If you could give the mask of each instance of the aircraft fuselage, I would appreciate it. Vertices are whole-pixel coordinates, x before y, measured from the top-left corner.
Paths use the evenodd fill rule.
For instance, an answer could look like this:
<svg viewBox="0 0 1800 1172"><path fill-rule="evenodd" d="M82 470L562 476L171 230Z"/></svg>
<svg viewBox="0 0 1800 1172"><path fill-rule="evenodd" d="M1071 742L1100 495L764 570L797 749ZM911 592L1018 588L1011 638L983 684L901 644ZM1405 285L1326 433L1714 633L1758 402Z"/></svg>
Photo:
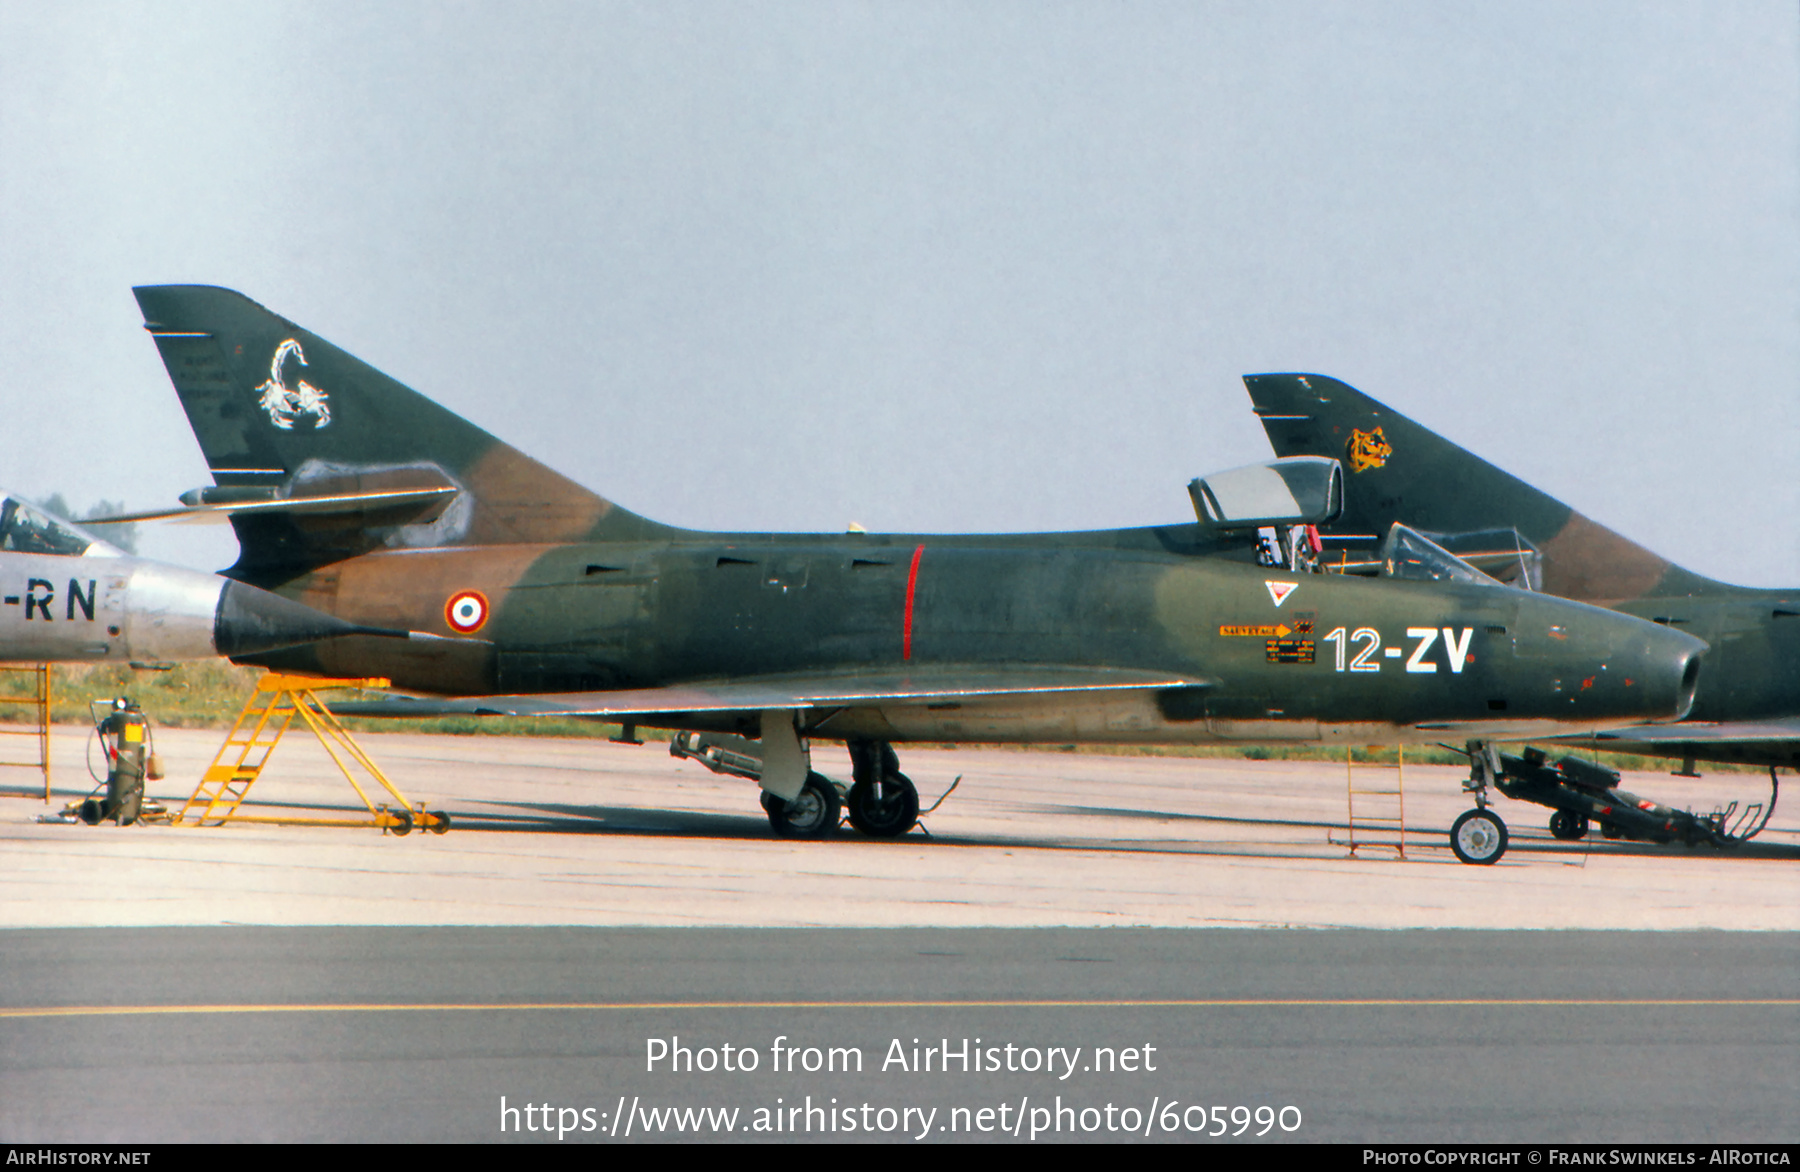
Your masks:
<svg viewBox="0 0 1800 1172"><path fill-rule="evenodd" d="M1157 670L1196 681L1193 686L1141 693L883 706L843 718L879 726L831 731L899 740L1194 742L1229 740L1384 741L1580 730L1675 716L1691 696L1696 644L1681 635L1590 607L1510 589L1283 572L1251 564L1051 535L1004 537L721 535L700 541L491 546L385 551L343 561L291 580L281 592L358 624L415 628L469 640L456 643L401 643L352 637L256 658L272 667L347 676L387 676L400 688L443 694L578 692L657 687L699 680L992 664Z"/></svg>

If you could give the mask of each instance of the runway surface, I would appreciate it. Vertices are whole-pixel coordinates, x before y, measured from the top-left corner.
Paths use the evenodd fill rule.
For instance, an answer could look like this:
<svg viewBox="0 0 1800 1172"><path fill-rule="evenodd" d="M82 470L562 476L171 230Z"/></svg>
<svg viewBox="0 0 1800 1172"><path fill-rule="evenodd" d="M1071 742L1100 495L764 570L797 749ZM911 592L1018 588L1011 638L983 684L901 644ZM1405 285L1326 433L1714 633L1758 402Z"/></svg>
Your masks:
<svg viewBox="0 0 1800 1172"><path fill-rule="evenodd" d="M1455 769L1406 769L1407 852L1346 856L1342 765L986 751L904 752L928 804L960 773L964 782L926 823L933 837L794 843L771 838L750 786L668 758L661 746L389 734L364 741L408 796L452 813L451 833L394 838L363 829L243 825L209 829L38 824L41 802L0 801L0 1138L12 1142L292 1139L599 1141L656 1138L951 1140L1148 1140L1241 1139L1382 1142L1793 1142L1800 1091L1800 824L1791 801L1762 838L1737 852L1551 840L1536 808L1503 801L1515 845L1497 867L1463 867L1442 843L1462 800ZM315 746L285 745L252 797L314 814L355 810L354 796ZM1767 778L1628 778L1627 787L1684 806L1767 799ZM186 796L221 734L160 730L165 799ZM726 1044L757 1054L756 1070L645 1069L656 1041L722 1065ZM62 778L81 743L63 733L56 748ZM806 1069L835 1055L862 1072Z"/></svg>
<svg viewBox="0 0 1800 1172"><path fill-rule="evenodd" d="M1800 1081L1800 962L1791 935L1764 933L1605 933L891 930L209 928L15 932L6 939L0 1134L15 1142L297 1139L613 1141L666 1138L1008 1139L1191 1140L1233 1124L1234 1106L1252 1133L1264 1107L1269 1139L1375 1142L1770 1142L1800 1138L1792 1108ZM520 1107L549 1105L569 1132L528 1130ZM754 1054L756 1070L723 1070L726 1044ZM669 1068L682 1047L714 1070ZM1128 1050L1131 1070L1095 1070L1098 1046L1118 1065ZM807 1073L836 1050L840 1070ZM712 1116L668 1115L667 1108L712 1108ZM775 1108L801 1108L777 1133Z"/></svg>

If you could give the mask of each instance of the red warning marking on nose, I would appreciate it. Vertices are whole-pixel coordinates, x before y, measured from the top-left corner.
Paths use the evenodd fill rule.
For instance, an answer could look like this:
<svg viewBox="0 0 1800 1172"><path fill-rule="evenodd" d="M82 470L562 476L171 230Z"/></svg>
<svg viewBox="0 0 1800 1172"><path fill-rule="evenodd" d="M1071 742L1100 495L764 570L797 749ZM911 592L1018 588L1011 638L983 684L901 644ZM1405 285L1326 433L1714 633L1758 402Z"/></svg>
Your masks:
<svg viewBox="0 0 1800 1172"><path fill-rule="evenodd" d="M459 592L448 599L444 614L447 625L459 633L469 634L479 630L489 618L489 602L480 591L468 590Z"/></svg>

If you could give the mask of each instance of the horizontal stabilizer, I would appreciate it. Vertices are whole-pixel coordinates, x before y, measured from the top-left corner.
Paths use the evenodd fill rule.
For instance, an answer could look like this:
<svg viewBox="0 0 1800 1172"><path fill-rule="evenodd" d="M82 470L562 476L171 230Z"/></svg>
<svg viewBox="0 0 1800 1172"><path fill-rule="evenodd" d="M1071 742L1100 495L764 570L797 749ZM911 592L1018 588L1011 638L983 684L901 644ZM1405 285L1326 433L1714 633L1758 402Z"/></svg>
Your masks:
<svg viewBox="0 0 1800 1172"><path fill-rule="evenodd" d="M226 520L235 515L276 513L318 515L342 515L410 508L420 513L455 496L459 490L453 486L437 488L379 491L212 504L208 503L87 519L84 524L115 524L159 520L173 520L179 523Z"/></svg>

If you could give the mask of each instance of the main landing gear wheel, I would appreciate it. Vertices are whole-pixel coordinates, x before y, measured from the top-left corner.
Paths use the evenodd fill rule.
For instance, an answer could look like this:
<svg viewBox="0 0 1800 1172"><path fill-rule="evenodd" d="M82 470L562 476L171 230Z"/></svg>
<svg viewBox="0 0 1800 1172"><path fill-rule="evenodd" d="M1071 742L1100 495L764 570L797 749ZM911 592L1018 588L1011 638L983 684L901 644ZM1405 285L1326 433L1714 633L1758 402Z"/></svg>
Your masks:
<svg viewBox="0 0 1800 1172"><path fill-rule="evenodd" d="M848 814L851 824L860 831L873 837L896 837L906 834L917 822L920 807L916 788L904 774L892 773L884 779L879 792L873 783L856 782L850 791Z"/></svg>
<svg viewBox="0 0 1800 1172"><path fill-rule="evenodd" d="M1584 814L1563 810L1559 810L1553 813L1549 821L1549 827L1553 836L1559 840L1576 841L1585 837L1589 829L1589 820Z"/></svg>
<svg viewBox="0 0 1800 1172"><path fill-rule="evenodd" d="M880 742L852 742L849 746L855 780L849 794L848 819L856 829L872 837L897 837L905 834L917 823L919 812L918 794L912 782L898 770L898 761L890 745Z"/></svg>
<svg viewBox="0 0 1800 1172"><path fill-rule="evenodd" d="M1454 823L1450 833L1451 847L1461 863L1475 865L1489 865L1500 859L1507 849L1508 837L1504 823L1498 816L1484 809L1474 809L1464 813Z"/></svg>
<svg viewBox="0 0 1800 1172"><path fill-rule="evenodd" d="M829 780L817 773L810 773L793 801L786 801L766 791L762 792L762 801L773 830L778 836L802 839L816 839L830 835L835 831L842 817L842 803L836 788Z"/></svg>

